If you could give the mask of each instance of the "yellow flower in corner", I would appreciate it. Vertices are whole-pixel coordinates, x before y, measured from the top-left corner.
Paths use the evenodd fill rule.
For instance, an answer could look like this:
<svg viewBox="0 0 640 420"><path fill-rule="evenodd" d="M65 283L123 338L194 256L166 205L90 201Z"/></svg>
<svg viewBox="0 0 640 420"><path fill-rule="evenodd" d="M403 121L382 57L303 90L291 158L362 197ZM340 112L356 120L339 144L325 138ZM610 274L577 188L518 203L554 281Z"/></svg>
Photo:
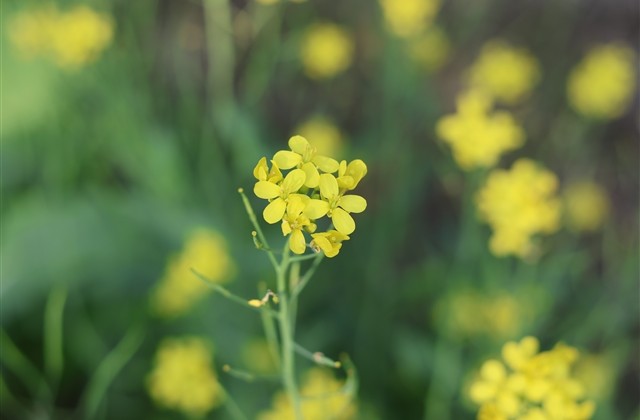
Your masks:
<svg viewBox="0 0 640 420"><path fill-rule="evenodd" d="M490 240L490 249L497 257L512 254L522 257L530 256L534 250L532 237L537 234L549 234L555 232L559 227L561 206L560 201L556 196L558 182L556 176L549 171L538 166L535 162L528 159L518 159L509 171L500 169L492 171L489 175L484 186L475 197L480 217L492 226L493 234Z"/></svg>
<svg viewBox="0 0 640 420"><path fill-rule="evenodd" d="M345 29L335 24L329 23L319 23L310 27L305 34L301 45L300 52L301 58L305 73L309 78L318 80L331 78L344 71L351 65L354 47L352 39Z"/></svg>
<svg viewBox="0 0 640 420"><path fill-rule="evenodd" d="M201 417L222 403L224 396L223 391L211 366L212 350L206 341L200 338L192 337L179 339L178 338L166 339L162 342L156 354L154 367L147 378L147 387L150 395L156 403L164 407L181 411L191 417Z"/></svg>
<svg viewBox="0 0 640 420"><path fill-rule="evenodd" d="M320 177L320 195L329 205L329 209L327 214L331 219L337 231L345 235L351 234L355 229L355 222L349 213L361 213L366 209L367 203L363 197L356 195L344 195L340 191L337 179L332 174L322 174Z"/></svg>
<svg viewBox="0 0 640 420"><path fill-rule="evenodd" d="M564 208L568 226L575 231L595 231L601 227L609 211L610 206L608 197L605 191L599 185L589 182L580 182L568 186L564 193Z"/></svg>
<svg viewBox="0 0 640 420"><path fill-rule="evenodd" d="M183 250L177 255L171 257L162 278L153 291L151 297L151 306L154 312L161 316L168 317L173 317L181 315L188 311L195 303L212 290L199 279L195 277L191 270L193 268L212 281L218 283L224 283L230 280L235 270L235 266L228 252L226 243L223 237L216 232L203 228L198 228L188 236Z"/></svg>
<svg viewBox="0 0 640 420"><path fill-rule="evenodd" d="M605 120L614 119L623 115L629 107L635 91L637 74L636 54L631 47L621 43L612 43L597 46L591 49L586 56L575 68L570 75L567 88L568 99L572 107L581 114L588 117Z"/></svg>
<svg viewBox="0 0 640 420"><path fill-rule="evenodd" d="M444 116L437 122L436 131L438 136L451 146L455 160L462 169L467 170L482 167L491 167L495 165L503 153L519 148L523 145L525 137L523 130L508 112L504 111L491 112L492 102L490 97L479 91L469 91L458 98L457 114Z"/></svg>
<svg viewBox="0 0 640 420"><path fill-rule="evenodd" d="M440 4L440 0L380 0L380 2L388 30L397 36L405 38L416 36L422 32L431 23L438 11Z"/></svg>
<svg viewBox="0 0 640 420"><path fill-rule="evenodd" d="M527 96L540 78L540 72L538 63L534 56L525 49L514 47L502 40L493 40L486 43L476 61L471 67L469 74L469 80L472 87L484 90L498 100L511 104L517 103Z"/></svg>
<svg viewBox="0 0 640 420"><path fill-rule="evenodd" d="M519 342L507 342L502 349L503 361L492 359L484 362L480 370L478 377L469 390L471 399L480 406L477 419L531 420L542 419L575 420L585 420L591 418L595 410L595 403L585 399L585 386L572 376L572 367L578 357L577 349L558 343L552 350L539 352L539 341L534 337L525 337Z"/></svg>

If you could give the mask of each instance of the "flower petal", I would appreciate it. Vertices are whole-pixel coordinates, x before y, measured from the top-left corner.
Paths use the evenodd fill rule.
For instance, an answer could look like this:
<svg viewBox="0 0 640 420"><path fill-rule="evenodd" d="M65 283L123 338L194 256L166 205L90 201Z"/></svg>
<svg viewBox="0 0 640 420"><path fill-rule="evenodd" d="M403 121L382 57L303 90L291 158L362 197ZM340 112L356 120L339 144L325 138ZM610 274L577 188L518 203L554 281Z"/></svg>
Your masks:
<svg viewBox="0 0 640 420"><path fill-rule="evenodd" d="M273 160L277 165L281 169L285 170L290 169L294 167L299 164L302 160L302 156L298 154L291 151L286 151L282 150L284 151L279 151L274 155Z"/></svg>
<svg viewBox="0 0 640 420"><path fill-rule="evenodd" d="M281 198L277 198L269 204L263 211L263 217L267 223L272 224L276 223L282 219L284 215L286 207L286 202Z"/></svg>
<svg viewBox="0 0 640 420"><path fill-rule="evenodd" d="M266 157L264 157L259 160L253 171L253 174L256 179L260 181L264 181L267 180L267 176L268 168Z"/></svg>
<svg viewBox="0 0 640 420"><path fill-rule="evenodd" d="M308 218L313 220L317 219L326 215L329 209L329 204L322 200L314 199L310 199L307 204L305 210L304 208L304 213Z"/></svg>
<svg viewBox="0 0 640 420"><path fill-rule="evenodd" d="M322 234L315 234L313 235L312 246L322 251L326 254L332 250L332 245L328 238Z"/></svg>
<svg viewBox="0 0 640 420"><path fill-rule="evenodd" d="M292 151L300 155L304 155L307 149L310 145L306 138L299 135L295 135L289 139L288 144Z"/></svg>
<svg viewBox="0 0 640 420"><path fill-rule="evenodd" d="M303 234L301 230L297 229L291 233L289 240L289 246L292 252L296 254L304 254L306 247L306 242Z"/></svg>
<svg viewBox="0 0 640 420"><path fill-rule="evenodd" d="M348 212L353 213L359 213L363 212L366 208L367 204L366 200L362 197L358 195L346 195L341 197L338 202L338 206L341 207Z"/></svg>
<svg viewBox="0 0 640 420"><path fill-rule="evenodd" d="M287 220L283 220L281 225L281 229L284 237L288 235L292 232L291 225Z"/></svg>
<svg viewBox="0 0 640 420"><path fill-rule="evenodd" d="M323 156L318 156L313 157L312 162L315 163L320 170L326 173L333 173L339 170L339 163L334 159Z"/></svg>
<svg viewBox="0 0 640 420"><path fill-rule="evenodd" d="M355 222L351 216L345 211L340 208L336 208L332 213L332 220L333 224L337 231L343 234L348 235L352 233L355 229Z"/></svg>
<svg viewBox="0 0 640 420"><path fill-rule="evenodd" d="M320 175L315 165L310 162L306 162L308 163L303 164L301 168L306 174L306 180L304 185L310 188L316 188L319 184Z"/></svg>
<svg viewBox="0 0 640 420"><path fill-rule="evenodd" d="M320 180L319 184L322 197L326 199L330 200L337 196L339 192L337 180L333 175L329 174L320 174Z"/></svg>
<svg viewBox="0 0 640 420"><path fill-rule="evenodd" d="M295 194L289 196L287 207L287 216L292 220L294 220L305 210L306 204L309 200L307 196Z"/></svg>
<svg viewBox="0 0 640 420"><path fill-rule="evenodd" d="M265 199L272 199L279 196L281 192L281 188L277 185L273 183L266 181L258 181L254 186L254 194L260 198Z"/></svg>
<svg viewBox="0 0 640 420"><path fill-rule="evenodd" d="M306 179L306 176L304 171L300 169L295 169L288 173L284 179L282 185L282 189L285 194L286 195L297 192L304 184Z"/></svg>

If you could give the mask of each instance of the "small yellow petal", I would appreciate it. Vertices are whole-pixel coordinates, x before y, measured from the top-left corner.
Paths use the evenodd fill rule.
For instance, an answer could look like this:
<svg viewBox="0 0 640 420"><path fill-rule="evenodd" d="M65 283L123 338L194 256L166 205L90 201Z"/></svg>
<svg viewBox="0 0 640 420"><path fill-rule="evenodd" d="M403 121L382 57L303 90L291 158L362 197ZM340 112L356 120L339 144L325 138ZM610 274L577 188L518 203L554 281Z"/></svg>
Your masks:
<svg viewBox="0 0 640 420"><path fill-rule="evenodd" d="M311 199L307 204L304 210L304 214L309 218L315 220L326 215L329 209L329 204L324 201L316 199Z"/></svg>
<svg viewBox="0 0 640 420"><path fill-rule="evenodd" d="M330 200L334 198L338 195L339 191L338 184L336 179L333 175L327 174L322 174L320 177L319 187L320 185L320 192L323 198Z"/></svg>
<svg viewBox="0 0 640 420"><path fill-rule="evenodd" d="M300 188L304 185L306 178L305 172L299 169L295 169L289 172L283 181L282 185L282 189L285 194L289 194L297 192Z"/></svg>
<svg viewBox="0 0 640 420"><path fill-rule="evenodd" d="M304 155L307 149L310 145L306 138L299 135L295 135L289 139L288 144L292 151L300 155Z"/></svg>
<svg viewBox="0 0 640 420"><path fill-rule="evenodd" d="M306 248L306 244L304 236L301 230L297 229L291 233L289 240L289 246L292 252L296 254L303 254Z"/></svg>
<svg viewBox="0 0 640 420"><path fill-rule="evenodd" d="M286 208L286 203L282 198L278 198L273 201L264 209L263 214L264 219L267 223L272 224L276 223L281 220L284 215Z"/></svg>
<svg viewBox="0 0 640 420"><path fill-rule="evenodd" d="M277 165L281 169L287 170L292 168L299 164L302 160L302 156L298 154L291 151L279 151L274 155L273 160Z"/></svg>
<svg viewBox="0 0 640 420"><path fill-rule="evenodd" d="M254 177L260 181L264 181L267 180L267 176L268 168L266 157L264 157L259 160L253 171L253 173Z"/></svg>
<svg viewBox="0 0 640 420"><path fill-rule="evenodd" d="M338 206L341 207L348 212L355 213L359 213L363 212L366 208L367 204L366 200L362 197L357 195L347 195L340 198L338 202Z"/></svg>
<svg viewBox="0 0 640 420"><path fill-rule="evenodd" d="M334 159L322 156L315 156L312 161L315 163L320 170L326 173L333 173L339 170L339 163Z"/></svg>
<svg viewBox="0 0 640 420"><path fill-rule="evenodd" d="M355 229L355 222L351 216L345 211L340 208L336 208L332 214L332 221L337 231L343 234L348 235L352 233Z"/></svg>
<svg viewBox="0 0 640 420"><path fill-rule="evenodd" d="M248 301L248 304L254 307L260 308L263 304L261 300L257 299L252 299Z"/></svg>
<svg viewBox="0 0 640 420"><path fill-rule="evenodd" d="M308 163L303 164L301 168L305 173L306 177L306 180L304 185L310 188L316 188L319 184L320 175L315 165L310 162L306 162Z"/></svg>
<svg viewBox="0 0 640 420"><path fill-rule="evenodd" d="M287 215L292 221L298 217L304 211L306 207L306 203L310 200L307 196L296 194L291 194L289 198L287 206Z"/></svg>
<svg viewBox="0 0 640 420"><path fill-rule="evenodd" d="M277 185L267 181L258 181L254 186L254 192L257 197L264 199L272 199L280 195L282 189Z"/></svg>

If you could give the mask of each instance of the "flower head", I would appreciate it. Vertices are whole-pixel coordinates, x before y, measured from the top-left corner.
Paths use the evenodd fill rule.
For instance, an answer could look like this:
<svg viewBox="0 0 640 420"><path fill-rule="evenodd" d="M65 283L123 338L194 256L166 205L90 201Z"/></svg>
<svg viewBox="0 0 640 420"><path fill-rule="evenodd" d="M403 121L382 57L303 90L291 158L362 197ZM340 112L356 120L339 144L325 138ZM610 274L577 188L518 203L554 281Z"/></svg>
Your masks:
<svg viewBox="0 0 640 420"><path fill-rule="evenodd" d="M224 283L230 280L235 270L235 266L228 252L226 241L219 233L204 228L198 228L188 235L184 248L180 253L170 258L163 276L151 294L151 306L154 312L163 317L175 317L183 314L211 290L207 285L193 275L191 268L195 269L210 280L217 283Z"/></svg>
<svg viewBox="0 0 640 420"><path fill-rule="evenodd" d="M347 69L351 64L354 47L353 42L349 34L341 26L330 23L321 23L313 25L309 28L304 36L300 51L301 59L306 75L312 79L318 80L331 78Z"/></svg>
<svg viewBox="0 0 640 420"><path fill-rule="evenodd" d="M350 239L350 237L335 230L328 230L330 231L312 234L313 239L310 246L318 252L322 251L329 258L336 256L339 252L342 246L342 242Z"/></svg>
<svg viewBox="0 0 640 420"><path fill-rule="evenodd" d="M440 5L440 0L380 0L387 28L396 36L406 38L418 35L429 25L437 13Z"/></svg>
<svg viewBox="0 0 640 420"><path fill-rule="evenodd" d="M322 174L320 177L320 195L328 204L328 210L327 214L331 219L337 231L345 235L350 235L355 229L355 222L349 213L360 213L364 211L367 205L366 201L363 197L356 195L344 195L344 191L341 191L337 180L332 174Z"/></svg>
<svg viewBox="0 0 640 420"><path fill-rule="evenodd" d="M438 136L451 146L456 161L462 169L468 170L480 167L490 167L495 165L503 153L516 149L524 144L524 133L522 129L508 112L502 111L491 112L492 102L490 97L480 91L469 91L458 98L458 108L456 114L444 116L438 121L436 129Z"/></svg>
<svg viewBox="0 0 640 420"><path fill-rule="evenodd" d="M539 352L539 341L534 337L526 337L519 342L509 342L502 348L503 362L495 359L488 360L482 365L478 378L470 387L470 398L481 407L477 418L486 419L503 419L507 420L524 419L532 420L539 419L582 420L589 419L596 408L592 401L585 401L584 385L571 376L571 369L578 356L576 349L559 343L551 350Z"/></svg>
<svg viewBox="0 0 640 420"><path fill-rule="evenodd" d="M537 60L525 49L514 47L502 40L493 40L486 43L476 61L470 69L469 80L472 87L482 89L498 100L511 104L518 102L529 93L540 78L540 72Z"/></svg>
<svg viewBox="0 0 640 420"><path fill-rule="evenodd" d="M212 351L209 344L201 338L192 337L190 338L174 338L163 341L156 353L154 368L147 377L147 384L148 392L155 402L162 406L181 411L192 417L200 417L221 404L223 400L223 393L216 376L211 366Z"/></svg>
<svg viewBox="0 0 640 420"><path fill-rule="evenodd" d="M618 118L624 114L631 102L636 87L636 55L630 47L620 43L612 43L593 47L571 73L568 81L567 92L570 104L579 113L592 118L605 120Z"/></svg>
<svg viewBox="0 0 640 420"><path fill-rule="evenodd" d="M540 167L533 161L526 159L519 159L509 171L500 169L494 170L490 173L484 186L477 195L476 201L480 217L488 223L494 231L490 241L490 249L496 255L501 256L512 254L522 257L530 256L534 249L532 241L533 236L540 233L553 233L559 228L560 214L560 200L555 196L558 182L556 176L547 170Z"/></svg>

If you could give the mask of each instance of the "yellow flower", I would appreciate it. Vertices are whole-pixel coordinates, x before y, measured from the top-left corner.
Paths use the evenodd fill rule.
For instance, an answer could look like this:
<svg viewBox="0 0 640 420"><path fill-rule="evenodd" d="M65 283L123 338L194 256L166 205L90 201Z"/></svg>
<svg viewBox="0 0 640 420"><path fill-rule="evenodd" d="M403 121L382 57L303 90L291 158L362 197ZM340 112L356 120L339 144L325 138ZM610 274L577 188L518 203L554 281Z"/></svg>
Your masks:
<svg viewBox="0 0 640 420"><path fill-rule="evenodd" d="M439 69L447 61L450 51L450 42L445 32L439 26L432 26L424 32L410 40L408 46L409 55L422 67L429 71L434 71Z"/></svg>
<svg viewBox="0 0 640 420"><path fill-rule="evenodd" d="M350 162L349 164L344 160L340 162L337 181L340 188L347 190L352 190L356 188L359 183L366 175L368 170L366 165L361 159L357 159Z"/></svg>
<svg viewBox="0 0 640 420"><path fill-rule="evenodd" d="M179 255L171 257L162 278L151 294L151 308L159 315L166 317L173 317L181 315L188 311L195 303L212 290L191 272L192 268L214 282L221 283L229 281L235 269L234 264L229 255L224 238L217 233L204 228L199 228L192 232L188 237L184 248Z"/></svg>
<svg viewBox="0 0 640 420"><path fill-rule="evenodd" d="M336 379L328 371L318 368L312 368L305 376L300 391L302 398L301 409L304 420L323 420L327 419L346 420L356 418L356 406L352 400L352 396L343 389L344 384ZM274 399L272 409L263 412L258 416L259 420L291 420L295 418L292 406L287 396L283 393L278 393Z"/></svg>
<svg viewBox="0 0 640 420"><path fill-rule="evenodd" d="M327 258L334 258L339 252L342 246L342 242L351 238L335 230L328 230L330 231L312 234L313 239L310 245L317 252L323 251Z"/></svg>
<svg viewBox="0 0 640 420"><path fill-rule="evenodd" d="M328 156L340 156L341 149L343 148L343 135L338 127L332 121L325 117L321 116L314 116L296 128L296 132L306 139L311 139L319 155Z"/></svg>
<svg viewBox="0 0 640 420"><path fill-rule="evenodd" d="M289 197L295 195L304 184L306 179L304 171L299 169L295 169L287 174L280 185L267 181L258 181L254 187L254 194L260 198L272 200L268 206L264 209L263 214L264 219L270 224L276 223L282 219L284 215Z"/></svg>
<svg viewBox="0 0 640 420"><path fill-rule="evenodd" d="M163 340L156 354L154 367L147 378L147 384L148 392L155 402L162 406L181 411L190 416L201 417L222 403L224 396L223 391L211 366L212 350L205 340L195 337L179 339L175 338Z"/></svg>
<svg viewBox="0 0 640 420"><path fill-rule="evenodd" d="M305 73L312 79L328 79L344 71L351 65L354 46L350 35L341 27L337 25L329 23L320 23L312 26L307 30L302 43L300 51L301 58Z"/></svg>
<svg viewBox="0 0 640 420"><path fill-rule="evenodd" d="M469 390L471 399L480 406L478 419L529 420L547 419L560 420L585 420L591 417L595 409L593 401L584 401L584 386L571 375L571 369L578 356L577 349L561 344L556 345L553 349L540 353L538 339L531 337L526 337L519 342L507 342L502 350L503 358L506 364L498 360L488 360L482 366L478 377Z"/></svg>
<svg viewBox="0 0 640 420"><path fill-rule="evenodd" d="M289 240L289 244L290 250L296 254L303 254L306 249L306 241L304 237L303 230L311 233L316 230L316 224L311 221L311 218L316 219L325 215L328 207L324 201L312 199L305 195L296 195L291 197L287 206L286 212L282 220L281 229L284 236L290 235Z"/></svg>
<svg viewBox="0 0 640 420"><path fill-rule="evenodd" d="M272 162L272 166L270 170L269 168L266 157L260 159L253 172L255 178L259 181L267 181L273 183L278 183L283 180L283 176L281 172L276 164Z"/></svg>
<svg viewBox="0 0 640 420"><path fill-rule="evenodd" d="M524 132L509 113L504 111L491 112L492 103L490 97L478 91L469 91L458 98L458 109L456 114L444 116L438 122L436 128L438 136L451 146L456 161L462 169L468 170L480 167L490 167L495 165L503 153L519 148L524 142Z"/></svg>
<svg viewBox="0 0 640 420"><path fill-rule="evenodd" d="M365 199L358 195L344 195L340 191L337 179L332 174L322 174L320 177L320 196L330 205L327 214L331 219L333 224L337 231L345 235L351 234L355 229L355 222L349 213L361 213L366 209L367 203Z"/></svg>
<svg viewBox="0 0 640 420"><path fill-rule="evenodd" d="M440 0L380 0L380 2L388 30L397 36L406 38L418 35L431 23L438 11L440 4Z"/></svg>
<svg viewBox="0 0 640 420"><path fill-rule="evenodd" d="M335 173L339 168L339 163L334 159L317 154L317 149L310 144L307 139L299 135L295 135L289 139L288 144L292 151L287 151L283 150L276 153L273 160L278 167L285 170L296 167L303 170L306 176L304 185L310 188L317 188L319 181L319 174L318 170L328 173Z"/></svg>
<svg viewBox="0 0 640 420"><path fill-rule="evenodd" d="M576 111L588 117L605 120L618 118L626 112L632 100L636 84L636 57L632 48L620 43L612 43L595 46L589 51L586 56L574 69L570 74L567 89L568 98L571 105Z"/></svg>
<svg viewBox="0 0 640 420"><path fill-rule="evenodd" d="M554 174L540 167L534 162L528 159L518 159L510 171L500 169L494 170L490 173L484 186L477 195L476 202L480 217L492 227L493 233L489 244L492 252L499 257L512 254L522 257L530 256L534 250L532 240L533 236L540 233L549 234L554 232L559 228L560 212L560 201L555 195L558 182Z"/></svg>
<svg viewBox="0 0 640 420"><path fill-rule="evenodd" d="M564 208L567 219L567 223L570 228L575 231L594 231L601 227L609 211L609 201L606 193L599 185L589 182L581 182L570 185L566 190L564 194Z"/></svg>
<svg viewBox="0 0 640 420"><path fill-rule="evenodd" d="M104 14L96 12L85 6L78 6L66 12L59 12L53 5L38 10L23 12L13 17L9 25L9 35L14 45L22 52L27 55L48 55L61 67L67 69L77 69L95 60L104 49L111 43L113 36L113 23L110 17Z"/></svg>
<svg viewBox="0 0 640 420"><path fill-rule="evenodd" d="M513 47L503 40L493 40L486 43L476 61L470 68L469 79L472 87L482 89L497 99L506 103L513 104L519 102L529 93L540 78L540 72L537 60L525 49Z"/></svg>

